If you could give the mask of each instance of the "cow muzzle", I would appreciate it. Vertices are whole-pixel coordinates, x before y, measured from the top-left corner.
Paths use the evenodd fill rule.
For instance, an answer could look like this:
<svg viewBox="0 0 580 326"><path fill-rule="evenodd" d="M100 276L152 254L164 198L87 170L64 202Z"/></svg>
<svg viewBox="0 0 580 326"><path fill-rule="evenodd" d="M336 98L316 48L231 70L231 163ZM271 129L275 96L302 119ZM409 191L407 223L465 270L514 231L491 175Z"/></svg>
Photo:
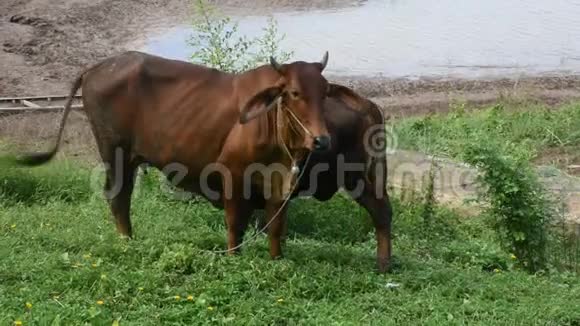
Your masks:
<svg viewBox="0 0 580 326"><path fill-rule="evenodd" d="M331 137L329 136L318 136L313 138L313 148L315 152L323 152L329 150L331 146Z"/></svg>

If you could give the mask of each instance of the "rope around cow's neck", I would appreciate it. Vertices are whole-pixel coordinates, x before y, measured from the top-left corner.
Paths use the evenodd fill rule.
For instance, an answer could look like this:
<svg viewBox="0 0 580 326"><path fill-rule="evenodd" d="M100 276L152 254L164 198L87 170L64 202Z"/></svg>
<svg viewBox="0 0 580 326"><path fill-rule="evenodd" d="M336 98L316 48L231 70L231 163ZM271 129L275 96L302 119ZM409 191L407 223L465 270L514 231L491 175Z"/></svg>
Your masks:
<svg viewBox="0 0 580 326"><path fill-rule="evenodd" d="M280 215L285 207L289 201L292 195L296 189L306 169L304 168L300 173L293 184L291 189L277 211L269 221L257 232L246 241L242 241L241 243L237 245L232 248L225 250L201 250L203 251L217 253L225 253L233 251L240 248L248 242L255 239L268 228L273 221ZM291 113L291 115L295 120L303 129L305 133L311 136L312 134L302 123L294 114L291 110L287 109L285 110ZM280 141L291 160L293 167L295 164L294 158L291 153L285 142L282 140ZM285 108L282 103L281 98L278 98L278 104L276 110L280 110ZM312 152L308 152L304 166L305 167L307 166L311 157ZM277 120L277 128L278 130L280 126ZM279 134L279 129L276 133Z"/></svg>

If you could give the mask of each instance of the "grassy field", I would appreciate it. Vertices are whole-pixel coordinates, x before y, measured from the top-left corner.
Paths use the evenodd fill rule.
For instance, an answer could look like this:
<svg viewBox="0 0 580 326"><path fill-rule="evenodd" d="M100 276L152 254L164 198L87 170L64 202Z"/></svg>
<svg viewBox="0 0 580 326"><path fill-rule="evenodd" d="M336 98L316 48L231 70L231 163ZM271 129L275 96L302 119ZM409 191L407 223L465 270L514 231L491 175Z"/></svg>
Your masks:
<svg viewBox="0 0 580 326"><path fill-rule="evenodd" d="M513 267L517 257L501 250L483 219L464 219L447 209L438 206L430 219L423 219L423 208L418 201L400 202L395 199L394 242L394 271L381 276L373 271L375 243L369 219L357 205L341 195L324 204L308 199L293 201L290 211L290 235L283 260L271 261L267 253L267 242L263 234L249 243L240 257L228 257L210 251L226 246L222 212L202 202L180 202L164 195L152 174L140 179L133 210L136 239L130 242L118 238L99 190L91 190L91 172L62 161L31 170L4 170L1 184L0 240L0 324L8 326L18 320L24 325L110 325L119 320L119 325L262 324L410 324L524 324L577 325L580 320L580 278L575 274L555 272L531 275Z"/></svg>
<svg viewBox="0 0 580 326"><path fill-rule="evenodd" d="M424 152L461 158L467 145L475 143L495 143L512 154L526 155L533 163L554 165L564 169L570 165L580 165L580 103L576 102L564 105L557 108L552 108L541 105L525 104L514 104L508 102L480 110L470 110L462 105L457 105L450 114L437 114L421 117L415 117L396 122L394 126L400 146L407 149L414 149ZM580 175L580 169L571 172Z"/></svg>
<svg viewBox="0 0 580 326"><path fill-rule="evenodd" d="M390 274L380 275L374 272L375 244L373 228L365 212L346 196L338 195L327 204L304 198L293 201L290 208L289 239L285 248L286 259L270 261L266 237L262 234L249 241L240 256L230 257L211 251L225 249L225 232L222 212L199 200L188 202L178 201L162 190L156 173L140 177L133 202L133 224L137 238L128 241L118 238L108 208L101 195L102 175L76 162L60 160L36 169L15 169L3 166L0 180L0 324L49 325L270 324L369 324L388 325L392 324L575 325L580 324L580 277L552 265L542 273L530 274L516 267L519 259L500 245L487 217L467 218L448 208L435 206L433 211L425 209L421 195L402 202L394 195L394 268ZM536 160L546 153L578 148L580 144L580 105L574 104L556 110L534 107L526 109L498 106L472 113L459 106L451 114L398 121L395 127L401 147L461 158L465 145L475 141L488 142ZM553 249L548 255L556 262L559 252ZM561 163L574 161L577 157L567 156Z"/></svg>

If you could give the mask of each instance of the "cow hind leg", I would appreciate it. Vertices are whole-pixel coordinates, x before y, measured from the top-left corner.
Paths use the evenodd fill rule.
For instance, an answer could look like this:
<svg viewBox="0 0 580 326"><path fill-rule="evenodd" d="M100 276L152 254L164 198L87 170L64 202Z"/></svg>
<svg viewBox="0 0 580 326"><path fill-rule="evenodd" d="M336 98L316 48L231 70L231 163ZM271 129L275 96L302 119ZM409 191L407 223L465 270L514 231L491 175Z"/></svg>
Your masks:
<svg viewBox="0 0 580 326"><path fill-rule="evenodd" d="M375 184L371 182L365 181L364 177L354 177L349 180L348 190L355 190L358 183L363 186L360 192L355 191L350 193L354 200L368 212L373 222L375 228L377 243L377 265L379 272L383 273L388 271L390 267L391 253L391 232L392 208L389 197L385 190L377 192Z"/></svg>
<svg viewBox="0 0 580 326"><path fill-rule="evenodd" d="M116 228L120 235L130 238L132 237L132 228L130 219L131 197L133 190L137 165L131 162L129 156L128 151L117 149L115 154L112 160L105 161L109 166L106 177L104 192L110 207L111 212L115 220Z"/></svg>

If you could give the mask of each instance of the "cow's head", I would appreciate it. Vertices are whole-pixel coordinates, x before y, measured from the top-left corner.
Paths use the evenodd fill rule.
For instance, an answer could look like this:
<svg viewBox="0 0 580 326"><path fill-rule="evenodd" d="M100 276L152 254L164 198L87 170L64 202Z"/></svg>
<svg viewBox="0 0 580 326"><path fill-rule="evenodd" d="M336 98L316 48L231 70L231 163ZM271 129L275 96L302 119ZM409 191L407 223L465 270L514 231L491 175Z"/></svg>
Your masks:
<svg viewBox="0 0 580 326"><path fill-rule="evenodd" d="M281 75L276 85L263 90L250 99L242 110L240 117L240 123L244 124L258 116L271 110L277 106L277 101L281 98L283 105L299 120L301 125L307 130L303 145L305 149L317 151L325 151L331 146L331 140L323 115L323 108L326 96L332 96L344 102L352 108L361 109L367 104L367 100L360 97L350 89L336 84L329 83L322 74L328 62L328 52L326 52L320 62L309 63L302 61L298 61L287 64L279 64L274 58L270 57L270 66Z"/></svg>

